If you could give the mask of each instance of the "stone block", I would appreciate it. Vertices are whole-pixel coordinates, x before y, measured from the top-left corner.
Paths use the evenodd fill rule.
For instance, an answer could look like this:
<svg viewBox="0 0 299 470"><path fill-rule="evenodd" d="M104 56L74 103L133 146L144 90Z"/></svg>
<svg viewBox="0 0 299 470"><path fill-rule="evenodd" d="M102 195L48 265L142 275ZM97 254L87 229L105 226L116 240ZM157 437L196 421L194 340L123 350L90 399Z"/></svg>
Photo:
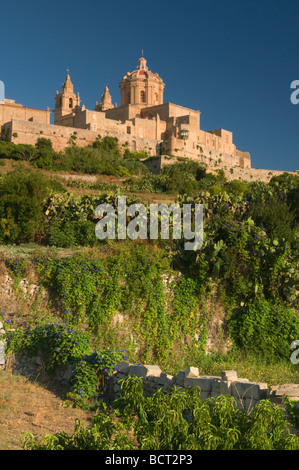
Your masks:
<svg viewBox="0 0 299 470"><path fill-rule="evenodd" d="M244 398L252 398L258 400L267 398L268 393L268 389L267 384L263 383L251 382L247 379L238 379L238 381L231 383L231 392L235 397Z"/></svg>
<svg viewBox="0 0 299 470"><path fill-rule="evenodd" d="M119 384L118 385L117 383L113 385L113 391L116 393L120 392L121 388Z"/></svg>
<svg viewBox="0 0 299 470"><path fill-rule="evenodd" d="M233 370L226 370L221 372L221 379L227 381L236 381L237 379L237 372Z"/></svg>
<svg viewBox="0 0 299 470"><path fill-rule="evenodd" d="M299 396L295 397L297 396L291 397L292 396L288 397L290 401L298 402L299 400ZM299 403L295 403L296 408L299 408Z"/></svg>
<svg viewBox="0 0 299 470"><path fill-rule="evenodd" d="M230 395L231 393L231 387L232 381L221 380L220 385L220 394L223 395Z"/></svg>
<svg viewBox="0 0 299 470"><path fill-rule="evenodd" d="M187 388L196 386L200 387L201 391L207 392L211 392L213 383L213 378L211 377L206 377L202 376L200 377L193 377L185 378L184 383L184 387Z"/></svg>
<svg viewBox="0 0 299 470"><path fill-rule="evenodd" d="M259 403L259 400L252 398L245 398L245 400L243 400L243 402L246 412L249 413L253 410L254 406Z"/></svg>
<svg viewBox="0 0 299 470"><path fill-rule="evenodd" d="M185 376L186 378L193 377L197 377L199 376L199 372L198 368L194 367L190 367L185 370Z"/></svg>
<svg viewBox="0 0 299 470"><path fill-rule="evenodd" d="M270 402L274 404L283 404L284 398L285 397L274 396L270 396L269 399Z"/></svg>
<svg viewBox="0 0 299 470"><path fill-rule="evenodd" d="M146 376L156 377L160 377L162 371L161 370L159 366L155 365L144 365L144 366L147 370Z"/></svg>
<svg viewBox="0 0 299 470"><path fill-rule="evenodd" d="M119 373L120 372L124 374L128 374L130 365L130 363L125 361L121 361L117 363L117 368L118 366L117 373Z"/></svg>
<svg viewBox="0 0 299 470"><path fill-rule="evenodd" d="M299 397L299 384L286 384L282 385L274 386L270 387L269 394L272 396L280 397L284 396L293 397Z"/></svg>
<svg viewBox="0 0 299 470"><path fill-rule="evenodd" d="M175 384L180 387L184 387L185 373L185 372L181 370L181 372L180 370L176 376L175 380Z"/></svg>
<svg viewBox="0 0 299 470"><path fill-rule="evenodd" d="M241 398L235 397L234 396L236 408L239 410L244 409L245 407L244 400L239 399Z"/></svg>
<svg viewBox="0 0 299 470"><path fill-rule="evenodd" d="M169 384L172 380L173 378L173 376L163 373L161 373L159 379L158 378L158 383L164 386Z"/></svg>
<svg viewBox="0 0 299 470"><path fill-rule="evenodd" d="M143 390L146 392L153 394L156 390L157 389L156 387L154 388L150 386L147 383L145 386L144 384Z"/></svg>
<svg viewBox="0 0 299 470"><path fill-rule="evenodd" d="M131 365L129 368L128 374L131 376L142 377L140 378L145 378L147 374L147 368L144 366L139 366Z"/></svg>
<svg viewBox="0 0 299 470"><path fill-rule="evenodd" d="M216 379L213 379L212 382L212 391L215 393L220 394L220 384L221 384L220 380Z"/></svg>

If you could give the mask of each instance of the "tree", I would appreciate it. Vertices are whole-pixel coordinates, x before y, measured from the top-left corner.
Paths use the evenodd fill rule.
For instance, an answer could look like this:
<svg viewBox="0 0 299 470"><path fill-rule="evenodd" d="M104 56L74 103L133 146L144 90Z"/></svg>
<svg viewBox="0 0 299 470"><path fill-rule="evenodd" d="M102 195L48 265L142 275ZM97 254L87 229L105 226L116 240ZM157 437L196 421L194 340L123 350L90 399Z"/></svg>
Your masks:
<svg viewBox="0 0 299 470"><path fill-rule="evenodd" d="M52 141L49 139L43 137L39 137L41 138L38 138L36 144L35 143L36 148L40 150L43 149L47 149L52 151L53 150Z"/></svg>

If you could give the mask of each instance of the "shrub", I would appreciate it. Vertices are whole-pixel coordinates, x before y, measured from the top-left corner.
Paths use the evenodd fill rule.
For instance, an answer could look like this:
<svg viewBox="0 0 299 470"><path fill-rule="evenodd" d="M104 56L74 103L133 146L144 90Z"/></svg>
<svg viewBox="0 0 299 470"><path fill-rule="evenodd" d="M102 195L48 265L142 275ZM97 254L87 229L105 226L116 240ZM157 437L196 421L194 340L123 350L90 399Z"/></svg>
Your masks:
<svg viewBox="0 0 299 470"><path fill-rule="evenodd" d="M84 331L71 328L60 322L55 322L27 329L23 327L8 333L8 338L9 350L16 352L25 352L28 357L32 357L42 353L45 361L47 371L52 372L59 366L65 364L70 361L74 361L86 354L91 354L92 350L90 345L91 341L90 335Z"/></svg>
<svg viewBox="0 0 299 470"><path fill-rule="evenodd" d="M293 229L295 225L295 221L296 217L294 211L291 210L287 202L280 199L275 195L269 197L266 201L258 201L252 203L251 208L252 217L260 227L264 227L268 234L273 238L284 239L290 242L294 241L294 233Z"/></svg>
<svg viewBox="0 0 299 470"><path fill-rule="evenodd" d="M51 193L51 184L49 179L39 172L26 170L19 166L16 170L4 175L0 182L0 243L21 243L34 241L36 235L43 231L44 224L43 203L44 199Z"/></svg>
<svg viewBox="0 0 299 470"><path fill-rule="evenodd" d="M88 246L92 246L96 245L98 240L95 235L95 225L92 221L86 220L78 220L74 221L62 220L54 220L50 225L48 233L48 239L51 246L63 247Z"/></svg>
<svg viewBox="0 0 299 470"><path fill-rule="evenodd" d="M44 138L40 137L42 138L38 138L36 144L35 143L36 148L40 150L43 149L47 149L52 151L53 149L52 145L52 141L50 139Z"/></svg>
<svg viewBox="0 0 299 470"><path fill-rule="evenodd" d="M235 318L231 320L231 327L233 336L239 346L247 352L252 353L257 356L259 355L271 361L277 361L282 358L289 359L290 355L290 345L292 341L298 338L299 330L299 318L295 316L294 311L281 304L268 301L261 297L243 307L240 311L235 314Z"/></svg>

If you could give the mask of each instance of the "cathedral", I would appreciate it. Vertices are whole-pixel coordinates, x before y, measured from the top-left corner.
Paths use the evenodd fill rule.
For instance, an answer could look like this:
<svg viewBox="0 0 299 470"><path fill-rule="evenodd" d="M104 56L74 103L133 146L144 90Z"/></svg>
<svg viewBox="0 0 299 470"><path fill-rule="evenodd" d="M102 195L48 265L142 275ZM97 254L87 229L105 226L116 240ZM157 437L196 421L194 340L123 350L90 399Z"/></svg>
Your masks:
<svg viewBox="0 0 299 470"><path fill-rule="evenodd" d="M68 72L61 90L55 93L54 124L50 124L50 111L27 108L9 99L0 104L0 125L2 134L15 143L29 143L34 145L38 136L42 135L51 140L55 150L62 150L70 143L70 138L75 136L77 146L89 145L99 136L109 135L118 138L119 144L133 152L144 150L150 157L165 156L169 158L186 158L198 161L211 168L232 167L251 168L250 153L237 150L233 142L232 132L224 129L217 129L205 131L200 128L200 111L187 108L170 102L164 103L163 96L165 85L160 75L149 70L146 59L142 55L135 70L126 73L119 83L120 93L120 105L113 104L107 84L99 102L95 102L94 109L87 109L81 102L79 92L76 92Z"/></svg>

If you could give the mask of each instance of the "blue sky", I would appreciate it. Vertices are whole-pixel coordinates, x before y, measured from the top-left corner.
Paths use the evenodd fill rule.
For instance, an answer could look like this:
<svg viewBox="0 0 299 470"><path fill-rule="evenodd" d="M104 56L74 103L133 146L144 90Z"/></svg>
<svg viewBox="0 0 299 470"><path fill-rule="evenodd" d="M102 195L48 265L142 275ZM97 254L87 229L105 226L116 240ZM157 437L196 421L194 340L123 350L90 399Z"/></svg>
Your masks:
<svg viewBox="0 0 299 470"><path fill-rule="evenodd" d="M291 103L291 82L299 79L299 0L150 0L121 0L77 2L55 1L27 1L3 2L0 9L1 21L0 33L1 45L0 78L5 84L6 97L27 106L53 110L56 90L60 91L68 67L75 88L87 108L91 110L100 99L107 80L114 104L120 104L119 82L126 73L136 68L142 49L150 70L159 73L165 83L164 102L171 102L201 111L201 129L206 130L221 128L233 131L233 139L238 149L251 152L252 167L292 171L299 168L299 106Z"/></svg>

